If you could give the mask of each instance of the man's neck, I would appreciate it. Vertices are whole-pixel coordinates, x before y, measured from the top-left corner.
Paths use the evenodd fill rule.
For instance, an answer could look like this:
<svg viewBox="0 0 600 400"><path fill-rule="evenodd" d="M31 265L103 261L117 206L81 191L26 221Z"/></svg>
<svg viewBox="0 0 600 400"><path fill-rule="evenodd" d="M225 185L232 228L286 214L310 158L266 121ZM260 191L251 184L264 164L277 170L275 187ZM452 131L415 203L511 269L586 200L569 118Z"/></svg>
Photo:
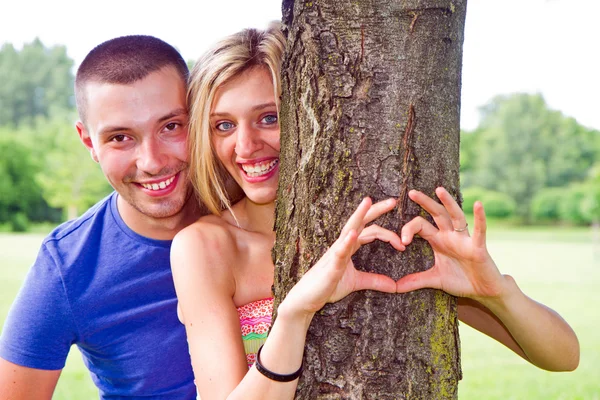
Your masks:
<svg viewBox="0 0 600 400"><path fill-rule="evenodd" d="M140 235L151 239L160 240L172 240L175 235L181 230L195 221L199 218L208 213L200 207L195 197L190 195L183 208L176 214L170 217L156 218L143 214L134 208L129 204L119 195L117 199L117 207L124 222L130 229Z"/></svg>

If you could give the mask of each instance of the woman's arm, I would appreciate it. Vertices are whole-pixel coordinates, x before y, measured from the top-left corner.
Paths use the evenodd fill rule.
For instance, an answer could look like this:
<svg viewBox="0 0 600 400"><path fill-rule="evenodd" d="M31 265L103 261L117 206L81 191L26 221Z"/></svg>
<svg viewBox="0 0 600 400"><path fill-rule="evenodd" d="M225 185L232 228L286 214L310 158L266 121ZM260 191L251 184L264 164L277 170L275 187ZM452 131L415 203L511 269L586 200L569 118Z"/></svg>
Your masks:
<svg viewBox="0 0 600 400"><path fill-rule="evenodd" d="M180 318L185 326L196 384L203 400L226 398L244 376L248 370L245 358L238 314L232 299L235 292L235 282L231 267L236 246L223 228L212 224L197 222L177 234L173 241L171 251L171 264L178 301Z"/></svg>
<svg viewBox="0 0 600 400"><path fill-rule="evenodd" d="M472 238L466 228L466 221L462 210L445 189L439 188L435 191L442 204L417 191L410 191L409 197L431 214L437 227L420 217L415 218L403 227L401 235L404 244L408 245L417 234L429 242L434 251L435 263L431 269L403 277L397 283L398 293L427 287L440 289L459 297L459 319L499 341L538 367L554 371L566 371L575 369L579 361L579 343L573 330L555 311L529 298L521 291L512 277L500 273L486 248L486 221L482 203L476 202L474 206L475 221Z"/></svg>
<svg viewBox="0 0 600 400"><path fill-rule="evenodd" d="M224 235L219 235L202 227L184 229L174 240L172 250L172 267L182 315L186 328L197 386L202 400L223 399L293 399L298 379L284 383L271 380L259 372L254 365L248 372L245 362L238 317L232 299L235 289L233 278L228 266L233 249ZM375 225L365 228L366 224L393 208L397 202L390 200L372 205L369 199L365 199L349 220L336 241L320 260L314 265L292 289L279 307L278 316L262 349L260 360L264 367L278 374L289 374L297 370L302 362L306 334L311 320L315 313L327 303L337 301L353 291L371 289L393 293L397 287L391 278L355 270L350 257L361 245L377 239L389 242L398 250L405 249L397 235Z"/></svg>
<svg viewBox="0 0 600 400"><path fill-rule="evenodd" d="M551 371L573 371L579 364L579 346L576 335L571 328L558 313L546 306L533 300L521 292L513 278L505 274L508 294L497 298L484 300L480 302L467 298L458 298L458 316L461 321L502 343L528 361L541 368Z"/></svg>

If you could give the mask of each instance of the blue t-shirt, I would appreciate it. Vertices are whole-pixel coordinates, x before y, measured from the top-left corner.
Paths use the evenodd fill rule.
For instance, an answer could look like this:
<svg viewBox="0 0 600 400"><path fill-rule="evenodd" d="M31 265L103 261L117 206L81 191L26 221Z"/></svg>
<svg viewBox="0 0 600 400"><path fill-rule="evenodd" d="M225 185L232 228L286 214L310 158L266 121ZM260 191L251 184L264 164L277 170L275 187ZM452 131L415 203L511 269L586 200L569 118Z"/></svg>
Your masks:
<svg viewBox="0 0 600 400"><path fill-rule="evenodd" d="M43 241L38 257L28 274L7 318L0 340L0 356L13 363L32 368L54 370L63 368L71 345L76 344L80 350L94 382L98 386L101 399L139 398L150 399L196 399L196 392L184 327L178 320L176 311L177 301L170 266L170 241L154 240L138 235L126 226L117 210L117 194L113 193L79 218L59 226Z"/></svg>

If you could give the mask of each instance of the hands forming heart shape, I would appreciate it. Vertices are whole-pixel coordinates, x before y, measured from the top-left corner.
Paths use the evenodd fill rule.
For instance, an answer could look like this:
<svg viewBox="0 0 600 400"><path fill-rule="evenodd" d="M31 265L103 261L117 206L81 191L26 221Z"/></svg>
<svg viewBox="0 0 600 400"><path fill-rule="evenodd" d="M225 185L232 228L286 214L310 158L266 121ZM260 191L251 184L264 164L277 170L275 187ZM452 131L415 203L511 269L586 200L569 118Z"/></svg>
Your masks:
<svg viewBox="0 0 600 400"><path fill-rule="evenodd" d="M441 187L435 190L441 204L419 191L411 190L408 196L432 215L437 227L422 217L415 218L402 227L400 236L396 233L375 224L367 225L396 206L397 200L389 199L375 203L368 198L364 199L349 219L335 242L314 266L310 269L290 292L286 299L302 307L307 314L315 313L327 303L338 301L352 292L367 289L390 293L402 293L423 288L437 288L456 296L477 299L499 296L503 290L502 277L486 248L486 221L482 203L476 202L474 206L475 220L472 237L468 232L464 213L449 193ZM396 282L388 276L356 270L350 257L363 245L378 240L390 243L397 251L404 251L416 234L428 241L434 252L435 265L428 270L404 276Z"/></svg>

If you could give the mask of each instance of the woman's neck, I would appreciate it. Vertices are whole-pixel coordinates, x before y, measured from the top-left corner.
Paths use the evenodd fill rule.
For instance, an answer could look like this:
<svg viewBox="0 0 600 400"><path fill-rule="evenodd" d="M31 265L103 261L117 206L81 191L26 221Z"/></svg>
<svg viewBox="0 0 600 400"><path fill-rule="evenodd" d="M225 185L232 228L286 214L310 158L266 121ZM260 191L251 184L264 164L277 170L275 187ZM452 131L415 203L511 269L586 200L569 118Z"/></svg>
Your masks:
<svg viewBox="0 0 600 400"><path fill-rule="evenodd" d="M246 197L236 203L232 208L236 218L240 225L240 227L248 231L266 234L272 234L274 231L274 219L275 203L260 204L254 203Z"/></svg>

